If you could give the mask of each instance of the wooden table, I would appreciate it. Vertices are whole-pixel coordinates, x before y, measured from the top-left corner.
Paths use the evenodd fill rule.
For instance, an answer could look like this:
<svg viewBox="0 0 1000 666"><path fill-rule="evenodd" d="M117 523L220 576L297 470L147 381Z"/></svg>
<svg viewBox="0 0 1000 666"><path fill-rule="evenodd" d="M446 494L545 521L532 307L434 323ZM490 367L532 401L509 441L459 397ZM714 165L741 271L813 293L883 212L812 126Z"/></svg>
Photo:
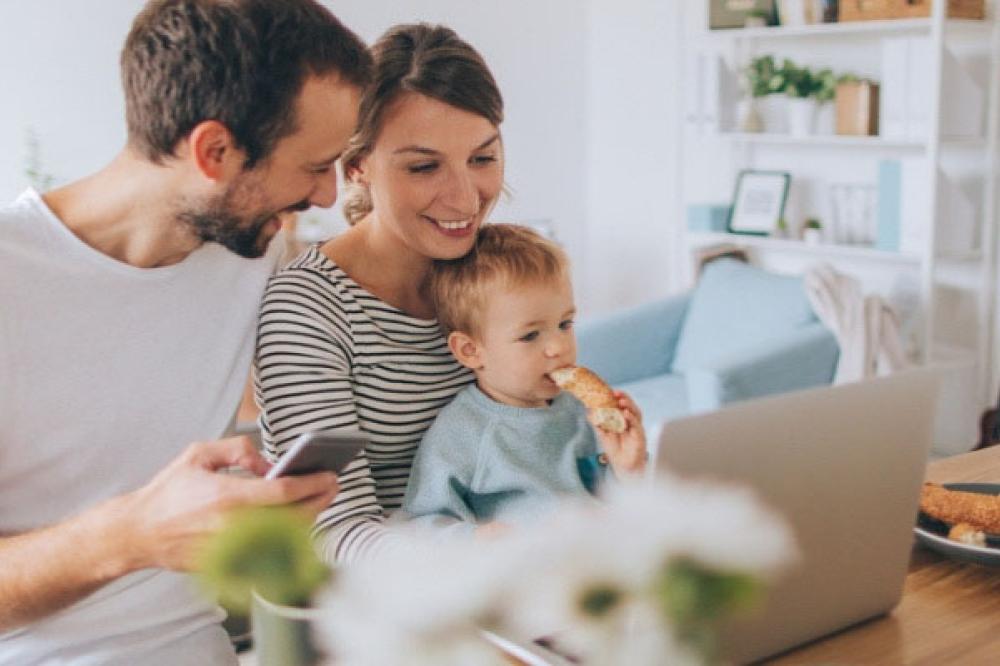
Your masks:
<svg viewBox="0 0 1000 666"><path fill-rule="evenodd" d="M766 662L770 664L877 664L881 666L932 664L948 664L975 665L1000 664L1000 569L955 562L915 544L901 603L890 615L869 621L807 645ZM930 463L925 478L935 482L1000 482L1000 445Z"/></svg>

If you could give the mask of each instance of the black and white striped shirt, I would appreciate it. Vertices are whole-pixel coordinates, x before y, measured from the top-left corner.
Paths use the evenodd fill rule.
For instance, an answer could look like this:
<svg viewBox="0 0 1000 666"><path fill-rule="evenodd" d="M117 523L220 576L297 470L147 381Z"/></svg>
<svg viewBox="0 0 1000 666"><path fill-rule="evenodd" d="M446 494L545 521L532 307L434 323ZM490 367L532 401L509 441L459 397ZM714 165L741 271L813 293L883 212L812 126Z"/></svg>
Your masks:
<svg viewBox="0 0 1000 666"><path fill-rule="evenodd" d="M254 378L258 403L262 407L261 424L266 455L274 461L300 433L315 430L359 428L370 436L371 444L339 475L340 491L334 503L316 519L324 555L328 562L351 562L387 537L382 521L401 504L417 447L439 411L472 379L472 374L453 359L436 321L412 317L378 299L357 283L314 246L270 280L264 298L259 324Z"/></svg>

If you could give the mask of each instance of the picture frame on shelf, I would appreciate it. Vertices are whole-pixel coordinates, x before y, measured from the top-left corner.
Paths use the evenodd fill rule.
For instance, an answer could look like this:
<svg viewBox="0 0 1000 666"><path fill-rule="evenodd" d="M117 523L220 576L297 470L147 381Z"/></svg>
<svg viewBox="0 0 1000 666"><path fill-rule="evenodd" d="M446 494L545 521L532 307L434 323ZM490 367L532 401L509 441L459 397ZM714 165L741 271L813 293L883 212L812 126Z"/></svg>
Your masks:
<svg viewBox="0 0 1000 666"><path fill-rule="evenodd" d="M765 25L777 25L777 13L776 0L710 0L709 9L709 26L710 30L727 29L734 29L747 27L749 18L751 26L754 22L759 22Z"/></svg>
<svg viewBox="0 0 1000 666"><path fill-rule="evenodd" d="M776 231L783 216L791 179L791 173L780 171L743 170L738 173L727 229L731 233L767 236Z"/></svg>

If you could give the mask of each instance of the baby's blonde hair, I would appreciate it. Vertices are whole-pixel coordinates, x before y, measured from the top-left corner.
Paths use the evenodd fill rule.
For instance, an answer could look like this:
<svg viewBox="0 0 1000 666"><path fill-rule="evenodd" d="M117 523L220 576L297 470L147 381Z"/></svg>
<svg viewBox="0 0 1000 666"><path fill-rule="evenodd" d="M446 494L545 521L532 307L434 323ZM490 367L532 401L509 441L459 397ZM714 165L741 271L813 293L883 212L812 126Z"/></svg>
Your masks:
<svg viewBox="0 0 1000 666"><path fill-rule="evenodd" d="M485 225L480 229L473 250L459 259L435 261L429 279L429 289L439 322L446 335L457 330L472 335L480 334L479 324L485 307L487 290L497 284L513 287L529 284L548 284L568 275L569 260L565 252L556 244L527 227L511 224L494 223Z"/></svg>

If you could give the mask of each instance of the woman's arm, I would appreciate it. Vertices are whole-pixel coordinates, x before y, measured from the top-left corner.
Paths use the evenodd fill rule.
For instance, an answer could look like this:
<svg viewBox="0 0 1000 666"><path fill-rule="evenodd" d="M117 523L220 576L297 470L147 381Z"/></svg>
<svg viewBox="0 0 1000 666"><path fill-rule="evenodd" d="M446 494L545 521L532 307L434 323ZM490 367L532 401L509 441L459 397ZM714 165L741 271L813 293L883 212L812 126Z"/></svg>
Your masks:
<svg viewBox="0 0 1000 666"><path fill-rule="evenodd" d="M329 283L323 276L304 271L281 273L271 281L265 293L259 324L254 373L257 401L262 410L261 421L265 455L273 461L279 457L301 433L315 430L358 429L359 423L351 382L353 370L353 344L349 319L343 305L331 291ZM350 561L388 537L382 525L386 515L376 496L375 485L366 454L362 451L339 476L340 491L332 504L317 518L316 529L326 559L330 562Z"/></svg>

